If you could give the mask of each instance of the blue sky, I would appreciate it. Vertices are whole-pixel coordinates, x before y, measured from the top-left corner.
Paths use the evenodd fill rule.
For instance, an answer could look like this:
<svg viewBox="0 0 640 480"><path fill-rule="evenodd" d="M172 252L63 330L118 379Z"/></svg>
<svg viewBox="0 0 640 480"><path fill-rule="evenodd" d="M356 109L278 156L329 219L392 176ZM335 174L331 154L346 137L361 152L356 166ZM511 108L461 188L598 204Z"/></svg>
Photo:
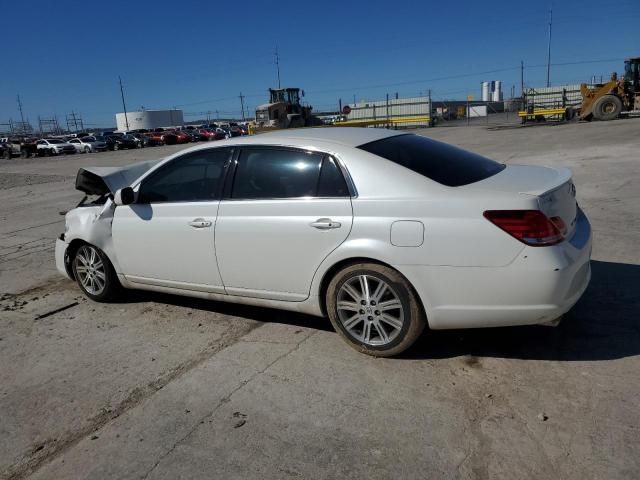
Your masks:
<svg viewBox="0 0 640 480"><path fill-rule="evenodd" d="M479 97L481 80L502 80L507 95L514 84L519 93L521 60L525 61L525 82L532 87L545 85L546 41L549 6L554 12L552 63L551 84L579 83L597 75L609 76L612 70L622 71L623 58L640 55L640 0L617 0L608 10L603 0L530 1L508 0L443 2L439 1L258 1L97 1L7 1L3 8L3 21L4 59L0 84L0 123L20 119L15 95L21 94L25 114L35 127L38 115L51 118L55 113L61 122L71 110L81 114L86 124L97 126L115 125L114 114L122 110L117 75L122 75L129 110L180 107L188 119L197 119L199 112L218 111L221 116L240 115L240 92L244 93L250 110L267 99L267 88L277 84L273 52L279 48L282 85L302 87L316 111L336 107L339 97L344 101L383 98L386 93L413 96L431 89L434 98L465 98L468 93Z"/></svg>

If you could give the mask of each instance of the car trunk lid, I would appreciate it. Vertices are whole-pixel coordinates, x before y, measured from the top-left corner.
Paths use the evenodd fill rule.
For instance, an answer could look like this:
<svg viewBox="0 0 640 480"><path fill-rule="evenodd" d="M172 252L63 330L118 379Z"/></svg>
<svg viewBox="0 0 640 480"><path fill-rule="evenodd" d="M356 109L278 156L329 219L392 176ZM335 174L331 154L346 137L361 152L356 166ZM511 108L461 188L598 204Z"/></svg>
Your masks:
<svg viewBox="0 0 640 480"><path fill-rule="evenodd" d="M539 208L548 218L559 217L564 223L567 229L565 236L570 238L575 228L577 211L576 190L572 180L572 172L567 168L557 168L533 166L507 165L505 169L493 176L469 186L471 188L487 189L505 192L509 192L538 197Z"/></svg>

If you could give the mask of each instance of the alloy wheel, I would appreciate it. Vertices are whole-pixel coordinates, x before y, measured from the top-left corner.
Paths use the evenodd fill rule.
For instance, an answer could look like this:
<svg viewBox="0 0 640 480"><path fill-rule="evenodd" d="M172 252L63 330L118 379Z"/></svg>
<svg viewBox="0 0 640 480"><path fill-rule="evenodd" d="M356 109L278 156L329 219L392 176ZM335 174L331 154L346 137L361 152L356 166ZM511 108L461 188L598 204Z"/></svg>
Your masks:
<svg viewBox="0 0 640 480"><path fill-rule="evenodd" d="M94 247L85 245L78 250L74 259L76 276L84 289L89 293L93 295L99 295L104 291L106 284L106 274L104 262L98 252Z"/></svg>
<svg viewBox="0 0 640 480"><path fill-rule="evenodd" d="M399 297L390 285L376 276L363 274L352 277L343 283L337 294L337 311L339 319L347 333L358 341L367 345L376 346L386 345L394 340L403 328L405 317L403 306Z"/></svg>

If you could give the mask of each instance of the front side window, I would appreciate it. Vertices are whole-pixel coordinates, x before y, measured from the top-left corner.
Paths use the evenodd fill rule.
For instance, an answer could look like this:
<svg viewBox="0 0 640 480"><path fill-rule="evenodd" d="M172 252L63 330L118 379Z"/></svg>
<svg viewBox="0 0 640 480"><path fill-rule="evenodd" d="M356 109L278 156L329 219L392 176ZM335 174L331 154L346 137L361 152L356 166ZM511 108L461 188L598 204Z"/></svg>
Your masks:
<svg viewBox="0 0 640 480"><path fill-rule="evenodd" d="M233 186L232 198L245 199L291 198L315 196L317 192L317 187L323 155L302 151L279 149L261 149L257 148L243 150L239 158Z"/></svg>
<svg viewBox="0 0 640 480"><path fill-rule="evenodd" d="M216 199L223 180L224 168L232 153L232 149L223 148L196 151L177 158L153 173L141 183L138 198L138 203L189 202L211 201Z"/></svg>

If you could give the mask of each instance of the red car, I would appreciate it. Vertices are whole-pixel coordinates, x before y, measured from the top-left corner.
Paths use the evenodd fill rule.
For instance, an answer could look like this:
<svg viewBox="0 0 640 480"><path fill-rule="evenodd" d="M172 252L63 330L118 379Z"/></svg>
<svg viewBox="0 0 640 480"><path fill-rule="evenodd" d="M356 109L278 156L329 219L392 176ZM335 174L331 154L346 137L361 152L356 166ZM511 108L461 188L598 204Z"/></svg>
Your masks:
<svg viewBox="0 0 640 480"><path fill-rule="evenodd" d="M191 137L185 133L181 131L175 130L170 130L172 131L165 132L163 133L168 133L174 135L175 135L176 138L175 143L179 144L188 143L191 141Z"/></svg>
<svg viewBox="0 0 640 480"><path fill-rule="evenodd" d="M198 131L201 137L201 139L209 141L210 140L220 140L225 138L224 134L208 129L201 129Z"/></svg>
<svg viewBox="0 0 640 480"><path fill-rule="evenodd" d="M171 131L158 131L154 132L150 132L146 134L150 140L149 144L162 145L172 145L178 143L176 133Z"/></svg>

